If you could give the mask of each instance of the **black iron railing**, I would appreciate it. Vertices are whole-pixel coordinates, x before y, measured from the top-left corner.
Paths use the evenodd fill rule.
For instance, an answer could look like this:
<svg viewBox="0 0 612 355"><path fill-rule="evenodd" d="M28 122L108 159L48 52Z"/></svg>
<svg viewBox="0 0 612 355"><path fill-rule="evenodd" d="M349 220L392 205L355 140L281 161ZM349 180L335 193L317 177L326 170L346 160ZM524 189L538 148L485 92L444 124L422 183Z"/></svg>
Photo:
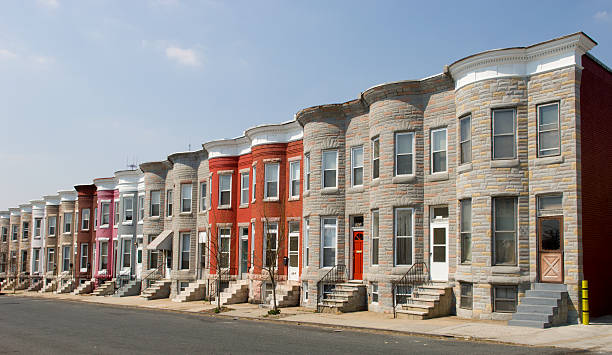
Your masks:
<svg viewBox="0 0 612 355"><path fill-rule="evenodd" d="M416 287L429 283L430 279L429 270L425 262L416 262L401 278L396 281L393 281L392 293L393 303L393 309L394 319L396 316L396 307L401 304L405 304L409 302L410 296Z"/></svg>
<svg viewBox="0 0 612 355"><path fill-rule="evenodd" d="M340 264L333 267L318 281L317 286L318 293L317 298L317 312L321 312L322 304L324 298L324 290L326 285L335 285L339 283L346 282L348 279L348 270L346 266L342 264Z"/></svg>
<svg viewBox="0 0 612 355"><path fill-rule="evenodd" d="M165 263L161 263L156 269L152 270L142 278L142 290L144 290L150 287L155 282L163 278L165 274Z"/></svg>

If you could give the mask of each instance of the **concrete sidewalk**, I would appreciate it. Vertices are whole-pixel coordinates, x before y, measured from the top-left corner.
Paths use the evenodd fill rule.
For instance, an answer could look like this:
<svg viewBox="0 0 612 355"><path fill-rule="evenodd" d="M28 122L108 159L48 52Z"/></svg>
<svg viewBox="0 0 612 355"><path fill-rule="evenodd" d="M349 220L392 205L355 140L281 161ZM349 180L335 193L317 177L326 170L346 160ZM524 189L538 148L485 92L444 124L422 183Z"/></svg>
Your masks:
<svg viewBox="0 0 612 355"><path fill-rule="evenodd" d="M359 329L399 332L417 335L437 336L535 346L549 346L565 348L588 350L597 352L612 353L612 317L595 319L590 326L570 325L545 329L539 329L508 326L504 321L484 321L460 319L454 316L423 320L393 319L391 315L365 311L340 314L315 313L311 310L298 307L283 308L280 316L267 316L267 310L254 304L242 304L228 305L232 310L219 314L222 316L249 319L271 320L295 323ZM201 314L205 312L211 314L216 305L203 301L179 303L166 299L148 301L138 296L122 297L77 296L69 294L33 293L20 291L14 295L42 298L56 299L103 304L115 306L132 307Z"/></svg>

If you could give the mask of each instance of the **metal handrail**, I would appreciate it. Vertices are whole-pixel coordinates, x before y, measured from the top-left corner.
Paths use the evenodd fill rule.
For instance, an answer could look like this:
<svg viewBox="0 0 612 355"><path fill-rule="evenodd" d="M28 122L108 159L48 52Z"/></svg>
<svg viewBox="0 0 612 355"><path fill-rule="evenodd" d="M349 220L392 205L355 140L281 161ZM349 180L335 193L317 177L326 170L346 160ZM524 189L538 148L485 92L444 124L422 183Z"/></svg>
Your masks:
<svg viewBox="0 0 612 355"><path fill-rule="evenodd" d="M344 264L339 264L332 267L317 283L317 288L318 292L317 299L317 312L321 312L321 303L323 299L323 291L322 287L327 284L335 284L347 281L348 279L348 270Z"/></svg>
<svg viewBox="0 0 612 355"><path fill-rule="evenodd" d="M397 304L396 299L397 295L398 287L414 287L422 285L430 282L430 278L428 266L425 262L415 262L410 268L401 278L395 281L392 281L393 286L392 287L393 311L394 318L396 318L396 312Z"/></svg>
<svg viewBox="0 0 612 355"><path fill-rule="evenodd" d="M165 263L161 263L157 268L151 271L145 276L142 278L142 282L145 286L143 289L149 288L152 283L162 278L163 275L165 271Z"/></svg>

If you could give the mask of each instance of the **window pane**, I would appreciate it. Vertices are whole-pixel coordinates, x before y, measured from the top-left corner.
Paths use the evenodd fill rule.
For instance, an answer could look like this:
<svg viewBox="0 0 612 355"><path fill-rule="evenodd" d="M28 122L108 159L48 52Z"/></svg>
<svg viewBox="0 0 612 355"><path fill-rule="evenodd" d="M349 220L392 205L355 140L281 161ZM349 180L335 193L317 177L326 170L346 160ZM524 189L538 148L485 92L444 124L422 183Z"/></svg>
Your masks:
<svg viewBox="0 0 612 355"><path fill-rule="evenodd" d="M494 120L494 128L493 126L494 135L503 134L513 134L514 130L514 124L513 120L514 112L513 110L497 110L493 112Z"/></svg>
<svg viewBox="0 0 612 355"><path fill-rule="evenodd" d="M357 148L354 148L353 151L353 167L362 167L363 165L363 148L361 147Z"/></svg>
<svg viewBox="0 0 612 355"><path fill-rule="evenodd" d="M324 251L324 265L322 266L327 267L334 266L335 264L335 249L329 248L325 248Z"/></svg>
<svg viewBox="0 0 612 355"><path fill-rule="evenodd" d="M441 172L446 171L446 153L447 152L443 151L441 152L437 152L433 153L433 172Z"/></svg>
<svg viewBox="0 0 612 355"><path fill-rule="evenodd" d="M379 139L377 139L373 141L373 158L377 159L380 155L380 150Z"/></svg>
<svg viewBox="0 0 612 355"><path fill-rule="evenodd" d="M228 191L223 191L225 192L221 192L221 205L229 205L230 203L230 192Z"/></svg>
<svg viewBox="0 0 612 355"><path fill-rule="evenodd" d="M445 262L446 260L446 247L444 246L434 246L433 249L433 261L436 262Z"/></svg>
<svg viewBox="0 0 612 355"><path fill-rule="evenodd" d="M561 229L560 220L556 219L545 219L541 221L540 227L541 225L542 250L548 250L552 251L560 250L561 234Z"/></svg>
<svg viewBox="0 0 612 355"><path fill-rule="evenodd" d="M324 247L335 247L336 243L335 238L336 237L335 228L331 228L325 227L324 230Z"/></svg>
<svg viewBox="0 0 612 355"><path fill-rule="evenodd" d="M335 151L324 151L323 154L323 166L325 170L330 170L328 169L335 170L336 168L336 156L337 152Z"/></svg>
<svg viewBox="0 0 612 355"><path fill-rule="evenodd" d="M396 260L398 265L408 265L412 264L412 238L397 238L397 258Z"/></svg>
<svg viewBox="0 0 612 355"><path fill-rule="evenodd" d="M561 210L562 208L562 195L553 195L549 196L541 196L538 198L539 204L539 210Z"/></svg>
<svg viewBox="0 0 612 355"><path fill-rule="evenodd" d="M470 139L472 137L470 136L471 130L471 117L467 117L460 120L460 141L466 141Z"/></svg>
<svg viewBox="0 0 612 355"><path fill-rule="evenodd" d="M378 159L373 161L373 178L378 178L379 176L379 166L380 162Z"/></svg>
<svg viewBox="0 0 612 355"><path fill-rule="evenodd" d="M265 168L266 181L277 181L278 179L278 164L267 164L266 163Z"/></svg>
<svg viewBox="0 0 612 355"><path fill-rule="evenodd" d="M378 265L379 263L379 240L378 238L372 240L372 264L374 265Z"/></svg>
<svg viewBox="0 0 612 355"><path fill-rule="evenodd" d="M277 197L277 182L268 182L266 183L267 191L267 197Z"/></svg>
<svg viewBox="0 0 612 355"><path fill-rule="evenodd" d="M515 243L515 232L495 232L495 264L516 264L515 251L516 250Z"/></svg>
<svg viewBox="0 0 612 355"><path fill-rule="evenodd" d="M410 155L401 155L397 156L397 175L412 174L412 154L408 154Z"/></svg>
<svg viewBox="0 0 612 355"><path fill-rule="evenodd" d="M412 210L408 209L397 210L397 236L412 236Z"/></svg>
<svg viewBox="0 0 612 355"><path fill-rule="evenodd" d="M471 233L461 233L461 262L471 262L472 258L471 259L472 254L471 237Z"/></svg>
<svg viewBox="0 0 612 355"><path fill-rule="evenodd" d="M471 231L471 200L462 200L461 203L461 231L463 232L467 232Z"/></svg>
<svg viewBox="0 0 612 355"><path fill-rule="evenodd" d="M436 244L440 245L441 244L446 244L446 230L443 228L434 228L433 243Z"/></svg>
<svg viewBox="0 0 612 355"><path fill-rule="evenodd" d="M354 173L353 180L354 178L353 185L363 185L363 168L359 167L361 168L356 168L355 167L353 175Z"/></svg>
<svg viewBox="0 0 612 355"><path fill-rule="evenodd" d="M433 144L433 151L441 151L446 150L446 130L441 130L437 131L434 131L432 136Z"/></svg>
<svg viewBox="0 0 612 355"><path fill-rule="evenodd" d="M461 143L461 163L466 163L470 162L472 158L471 149L471 141L469 141Z"/></svg>
<svg viewBox="0 0 612 355"><path fill-rule="evenodd" d="M514 136L499 136L494 138L494 159L505 158L514 158Z"/></svg>
<svg viewBox="0 0 612 355"><path fill-rule="evenodd" d="M495 231L515 231L515 198L497 198L494 200L495 212Z"/></svg>
<svg viewBox="0 0 612 355"><path fill-rule="evenodd" d="M553 131L545 132L540 133L539 139L540 139L539 143L540 149L546 149L557 148L559 145L559 132L556 130Z"/></svg>
<svg viewBox="0 0 612 355"><path fill-rule="evenodd" d="M558 105L553 105L539 106L539 125L546 125L548 124L557 126L558 122Z"/></svg>
<svg viewBox="0 0 612 355"><path fill-rule="evenodd" d="M231 186L231 175L220 175L220 182L221 190L230 190Z"/></svg>
<svg viewBox="0 0 612 355"><path fill-rule="evenodd" d="M336 187L336 171L334 170L326 170L324 173L324 187Z"/></svg>
<svg viewBox="0 0 612 355"><path fill-rule="evenodd" d="M397 153L400 154L408 154L412 153L412 134L399 134L396 136L397 140Z"/></svg>

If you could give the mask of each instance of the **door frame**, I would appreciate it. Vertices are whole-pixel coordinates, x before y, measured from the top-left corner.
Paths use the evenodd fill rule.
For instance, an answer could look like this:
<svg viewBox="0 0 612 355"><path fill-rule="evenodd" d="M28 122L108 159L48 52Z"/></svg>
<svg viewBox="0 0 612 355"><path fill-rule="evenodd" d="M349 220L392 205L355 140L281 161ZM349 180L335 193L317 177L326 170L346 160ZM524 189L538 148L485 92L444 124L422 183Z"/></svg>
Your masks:
<svg viewBox="0 0 612 355"><path fill-rule="evenodd" d="M239 258L238 263L238 272L240 279L245 279L249 271L249 256L247 253L247 260L246 258L247 264L246 270L244 273L242 270L242 255L245 251L242 244L246 240L247 244L246 252L248 253L249 231L249 227L239 226L238 229L239 240L238 245L238 254ZM242 229L246 229L247 233L242 235Z"/></svg>
<svg viewBox="0 0 612 355"><path fill-rule="evenodd" d="M351 245L351 253L350 257L351 261L351 279L355 279L355 251L354 238L356 232L362 232L362 247L361 252L362 256L361 261L362 266L361 267L362 270L361 279L358 280L363 280L364 268L364 255L365 229L361 227L351 228L351 237L350 241Z"/></svg>
<svg viewBox="0 0 612 355"><path fill-rule="evenodd" d="M300 221L289 221L288 225L287 251L287 256L288 260L287 269L287 279L291 281L299 281L300 277L300 264L299 260L300 254ZM290 256L291 258L291 251L290 244L292 236L298 238L297 249L296 253L298 260L298 265L295 267L291 267ZM290 233L289 230L289 223L294 223L298 224L298 228L296 232ZM292 273L291 269L296 269L294 278L291 277Z"/></svg>
<svg viewBox="0 0 612 355"><path fill-rule="evenodd" d="M429 242L430 250L429 257L430 261L429 265L430 273L430 279L433 281L448 281L450 263L449 262L449 224L448 219L441 219L439 220L431 220L430 224L429 237ZM445 228L445 260L446 268L445 272L446 276L444 279L435 279L433 275L433 271L434 241L434 232L433 232L435 228Z"/></svg>
<svg viewBox="0 0 612 355"><path fill-rule="evenodd" d="M562 215L554 215L552 216L538 216L537 219L536 231L537 245L537 277L538 281L542 283L546 283L563 284L565 280L564 277L564 233L564 219ZM542 247L542 239L540 234L542 230L541 225L541 220L559 220L560 224L560 248L559 246L560 251L558 253L554 252L543 252ZM560 254L561 270L560 269L561 276L560 282L543 280L542 277L542 271L541 258L542 254L548 254Z"/></svg>

